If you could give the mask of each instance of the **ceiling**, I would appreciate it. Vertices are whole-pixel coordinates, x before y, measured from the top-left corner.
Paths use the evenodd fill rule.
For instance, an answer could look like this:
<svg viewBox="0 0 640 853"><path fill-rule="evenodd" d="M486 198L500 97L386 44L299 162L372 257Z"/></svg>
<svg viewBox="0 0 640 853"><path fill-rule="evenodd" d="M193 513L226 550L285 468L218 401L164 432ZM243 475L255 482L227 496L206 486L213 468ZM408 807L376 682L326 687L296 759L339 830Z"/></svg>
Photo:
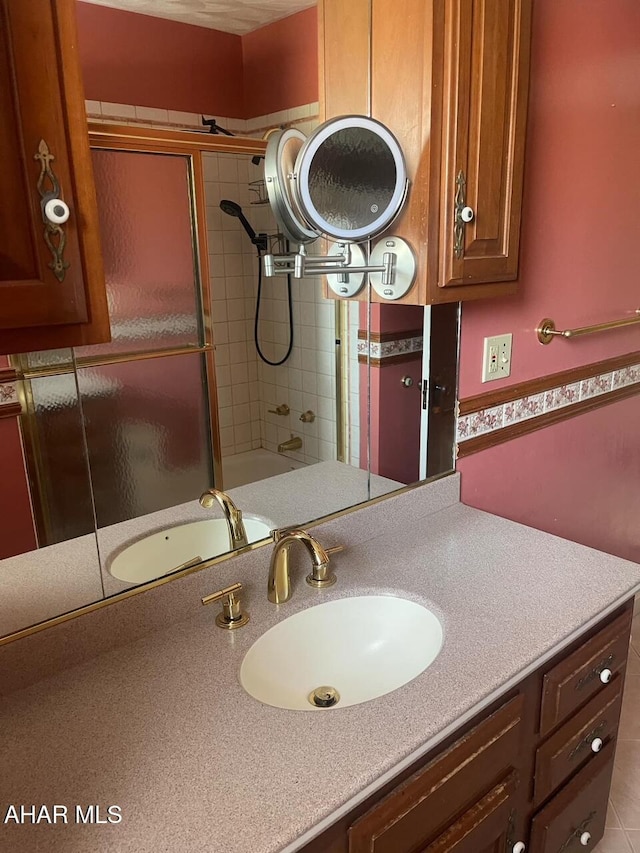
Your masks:
<svg viewBox="0 0 640 853"><path fill-rule="evenodd" d="M315 0L85 0L94 4L167 19L242 35L299 11L316 5Z"/></svg>

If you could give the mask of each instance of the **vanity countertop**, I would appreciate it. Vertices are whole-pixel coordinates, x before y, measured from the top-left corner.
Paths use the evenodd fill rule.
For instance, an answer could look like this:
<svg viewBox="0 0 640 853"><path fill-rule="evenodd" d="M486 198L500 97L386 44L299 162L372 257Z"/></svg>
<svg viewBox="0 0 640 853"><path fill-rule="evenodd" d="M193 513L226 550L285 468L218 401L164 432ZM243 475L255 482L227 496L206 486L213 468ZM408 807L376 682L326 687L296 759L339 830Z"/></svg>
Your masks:
<svg viewBox="0 0 640 853"><path fill-rule="evenodd" d="M456 503L423 519L397 523L392 534L375 535L333 558L339 580L329 591L311 591L298 571L293 599L279 608L266 601L268 549L259 549L260 577L243 578L251 623L236 632L223 632L214 625L215 608L202 608L194 600L193 617L147 635L0 699L0 729L3 733L0 785L0 848L63 853L144 851L252 853L292 852L428 750L640 588L640 566ZM421 676L393 693L361 705L318 712L295 712L266 707L246 695L237 675L246 650L267 628L297 611L316 603L365 592L397 594L425 604L442 619L445 639L441 654ZM70 809L93 804L121 806L122 823L98 826L74 825L2 826L8 804L66 804ZM349 516L356 525L368 510Z"/></svg>

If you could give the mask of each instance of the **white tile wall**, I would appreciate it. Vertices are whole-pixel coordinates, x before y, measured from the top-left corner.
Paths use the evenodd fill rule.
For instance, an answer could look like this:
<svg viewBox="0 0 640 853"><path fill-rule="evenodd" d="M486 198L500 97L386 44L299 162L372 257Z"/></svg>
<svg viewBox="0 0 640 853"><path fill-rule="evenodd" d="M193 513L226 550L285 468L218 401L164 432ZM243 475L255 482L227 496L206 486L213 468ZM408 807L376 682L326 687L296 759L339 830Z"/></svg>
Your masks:
<svg viewBox="0 0 640 853"><path fill-rule="evenodd" d="M119 123L202 130L202 114L131 105L85 100L87 116L93 120L112 122L117 119ZM205 115L207 119L215 118L219 125L237 135L262 137L266 131L274 127L294 125L304 133L309 133L317 126L319 106L316 102L275 113L261 116L246 120L222 116Z"/></svg>
<svg viewBox="0 0 640 853"><path fill-rule="evenodd" d="M258 268L256 252L237 219L221 213L218 206L222 197L238 202L256 231L275 234L277 227L268 205L253 204L248 184L261 176L261 167L254 167L247 155L215 154L205 153L204 160L208 234L208 249L211 265L212 302L223 457L261 446L277 453L277 445L294 435L303 438L302 450L286 454L299 461L309 463L336 458L336 406L334 301L323 299L320 279L292 281L294 342L290 356L284 365L268 365L258 358L253 340ZM286 278L263 279L258 341L262 351L270 361L280 361L289 347L289 314ZM279 416L271 411L283 403L290 407L289 416ZM313 423L303 423L299 417L309 409L317 416Z"/></svg>

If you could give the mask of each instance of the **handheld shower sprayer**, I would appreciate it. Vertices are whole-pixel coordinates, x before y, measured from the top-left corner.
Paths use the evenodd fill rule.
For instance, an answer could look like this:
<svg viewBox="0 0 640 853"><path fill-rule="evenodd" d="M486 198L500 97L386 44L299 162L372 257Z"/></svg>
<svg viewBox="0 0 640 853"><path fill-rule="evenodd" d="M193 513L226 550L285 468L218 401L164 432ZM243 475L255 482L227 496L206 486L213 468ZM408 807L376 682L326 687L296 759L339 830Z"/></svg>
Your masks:
<svg viewBox="0 0 640 853"><path fill-rule="evenodd" d="M257 234L245 216L240 205L230 200L224 199L220 201L220 208L227 215L238 218L252 243L260 251L266 251L267 247L267 237L263 234Z"/></svg>
<svg viewBox="0 0 640 853"><path fill-rule="evenodd" d="M257 352L262 361L271 366L277 366L286 362L292 351L294 338L293 325L293 314L291 284L291 276L287 274L287 286L289 325L290 334L288 347L284 357L277 361L271 360L264 355L259 340L259 322L262 291L262 253L267 251L269 244L269 236L263 233L257 234L244 215L241 206L235 202L224 198L220 203L221 210L227 215L238 218L252 243L257 248L258 258L258 273L256 303L254 322L254 340Z"/></svg>

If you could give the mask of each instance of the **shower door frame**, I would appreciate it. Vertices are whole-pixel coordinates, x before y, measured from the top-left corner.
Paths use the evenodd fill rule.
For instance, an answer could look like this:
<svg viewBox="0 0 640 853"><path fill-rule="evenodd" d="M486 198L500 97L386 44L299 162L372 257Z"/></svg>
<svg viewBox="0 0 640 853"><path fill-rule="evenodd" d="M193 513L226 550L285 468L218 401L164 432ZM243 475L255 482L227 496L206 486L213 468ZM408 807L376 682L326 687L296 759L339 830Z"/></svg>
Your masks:
<svg viewBox="0 0 640 853"><path fill-rule="evenodd" d="M251 138L218 136L195 132L92 122L88 122L90 148L95 149L184 156L187 160L193 233L194 271L202 317L203 345L108 355L75 357L75 367L96 367L119 363L190 354L200 354L204 356L207 391L208 424L211 443L214 483L222 483L222 459L219 426L209 260L207 248L206 205L202 154L206 152L247 154L264 156L267 147L264 140ZM37 431L28 407L25 407L20 418L21 429L30 484L30 490L37 538L40 545L50 534L49 512L43 492L39 485L42 476ZM29 369L20 358L10 360L23 384L24 393L28 397L31 380L55 373L71 372L73 367Z"/></svg>

